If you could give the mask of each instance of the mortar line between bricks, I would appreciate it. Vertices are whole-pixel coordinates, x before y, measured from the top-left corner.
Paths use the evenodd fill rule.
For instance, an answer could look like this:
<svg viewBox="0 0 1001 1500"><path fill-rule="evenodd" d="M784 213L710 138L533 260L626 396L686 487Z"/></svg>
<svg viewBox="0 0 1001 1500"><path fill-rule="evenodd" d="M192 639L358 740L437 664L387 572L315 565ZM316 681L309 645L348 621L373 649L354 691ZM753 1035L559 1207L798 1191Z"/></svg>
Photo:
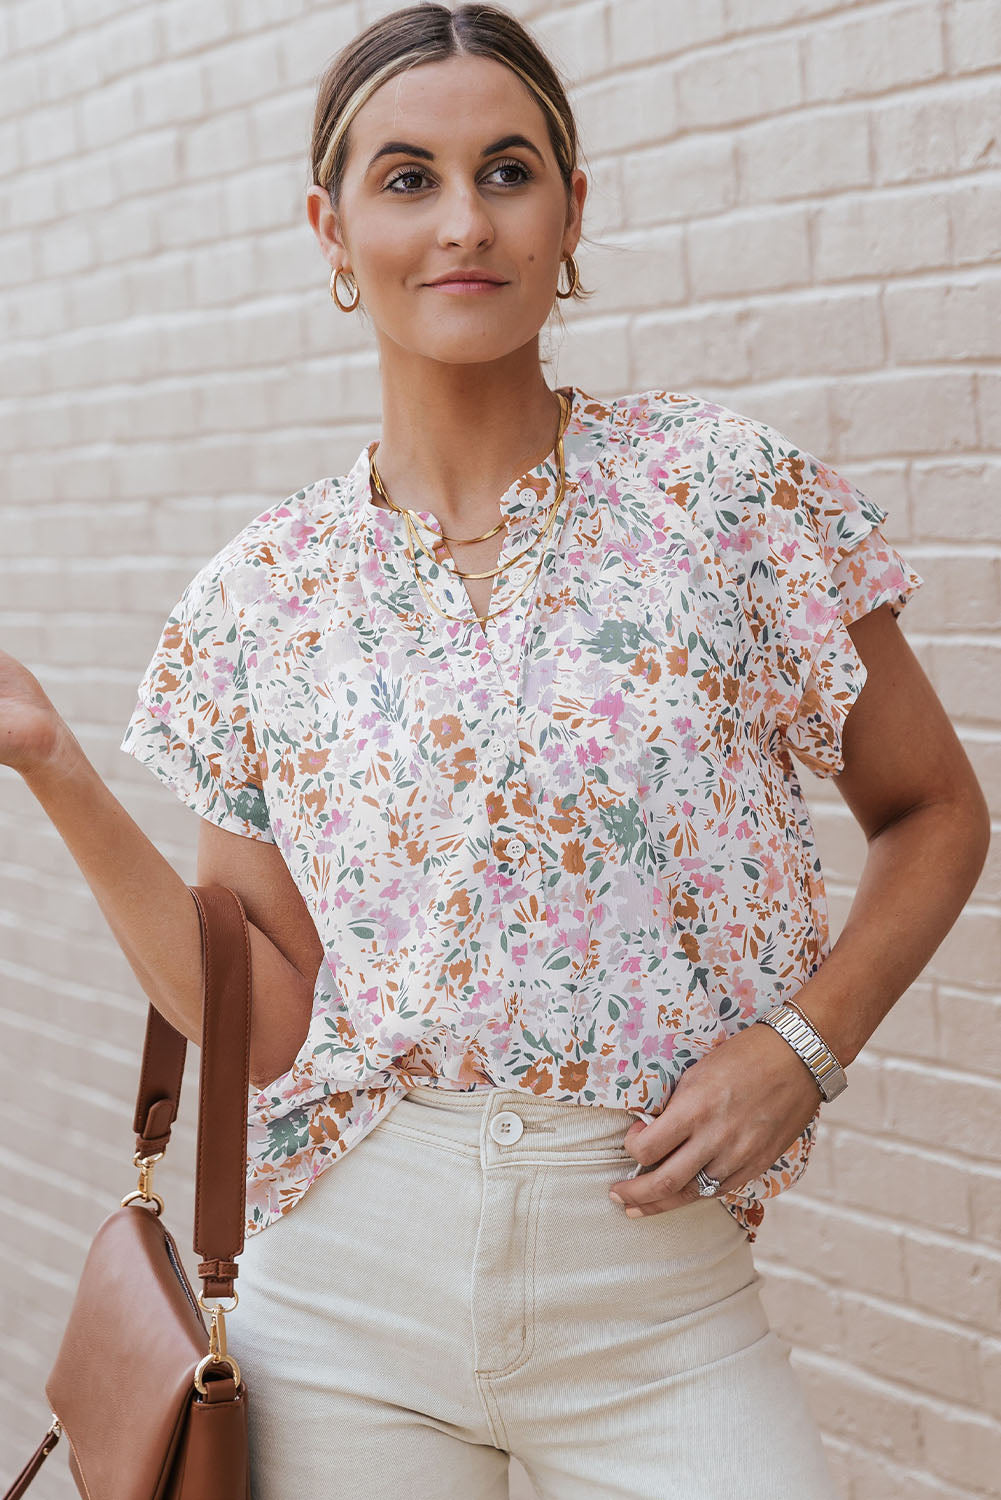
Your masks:
<svg viewBox="0 0 1001 1500"><path fill-rule="evenodd" d="M830 1432L821 1421L820 1425L826 1442L848 1457L859 1454L892 1471L894 1475L912 1482L920 1482L924 1495L929 1493L929 1483L933 1484L944 1500L994 1500L987 1492L959 1487L928 1470L902 1465L887 1455L885 1451L868 1448L863 1444ZM871 1491L865 1490L865 1500L899 1500L900 1491L893 1496L874 1497Z"/></svg>
<svg viewBox="0 0 1001 1500"><path fill-rule="evenodd" d="M916 1221L904 1229L893 1214L885 1214L852 1205L836 1204L834 1217L875 1229L884 1229L889 1226L931 1245L941 1244L942 1248L971 1249L971 1244L976 1247L976 1252L1001 1268L1001 1249L985 1241L971 1240L969 1232L953 1231L944 1231L936 1226ZM801 1198L800 1203L816 1205L818 1200ZM786 1211L793 1214L798 1210L791 1203ZM766 1258L763 1251L761 1258L763 1265ZM780 1266L787 1262L777 1261Z"/></svg>
<svg viewBox="0 0 1001 1500"><path fill-rule="evenodd" d="M887 1396L899 1396L906 1401L915 1401L915 1388L900 1384L889 1377L873 1373L862 1367L806 1345L794 1344L797 1361L823 1369L827 1372L853 1379L858 1385L867 1385ZM1001 1418L986 1414L978 1407L965 1405L959 1402L921 1391L916 1398L918 1404L923 1404L938 1411L944 1416L973 1414L1001 1432Z"/></svg>
<svg viewBox="0 0 1001 1500"><path fill-rule="evenodd" d="M788 1272L785 1267L772 1263L771 1269L765 1271L765 1260L762 1255L759 1260L765 1275L772 1275L775 1281L804 1282L824 1291L834 1293L848 1304L856 1303L874 1310L898 1314L903 1322L934 1327L940 1332L968 1340L973 1339L979 1344L995 1344L1001 1350L1001 1339L994 1339L976 1327L952 1320L940 1313L929 1310L912 1303L905 1303L892 1296L869 1293L847 1285L828 1282L810 1272L797 1267Z"/></svg>

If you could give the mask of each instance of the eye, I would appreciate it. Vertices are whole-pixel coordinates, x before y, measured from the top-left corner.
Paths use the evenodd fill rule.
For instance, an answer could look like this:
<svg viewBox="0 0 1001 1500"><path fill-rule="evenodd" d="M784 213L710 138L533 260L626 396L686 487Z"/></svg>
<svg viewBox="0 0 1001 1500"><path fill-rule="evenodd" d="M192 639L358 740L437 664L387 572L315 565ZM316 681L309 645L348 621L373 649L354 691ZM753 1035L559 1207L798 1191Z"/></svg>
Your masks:
<svg viewBox="0 0 1001 1500"><path fill-rule="evenodd" d="M387 181L383 190L391 191L400 196L414 195L410 189L398 189L395 185L411 178L425 178L427 174L424 168L410 167L401 170ZM509 159L497 163L491 170L490 175L502 170L508 171L513 170L520 174L515 180L502 183L501 186L515 186L532 179L533 173L520 161Z"/></svg>
<svg viewBox="0 0 1001 1500"><path fill-rule="evenodd" d="M493 171L508 170L514 169L522 175L516 180L518 182L530 180L534 174L521 162L513 159L500 162L492 169ZM516 185L516 183L511 183L507 185Z"/></svg>

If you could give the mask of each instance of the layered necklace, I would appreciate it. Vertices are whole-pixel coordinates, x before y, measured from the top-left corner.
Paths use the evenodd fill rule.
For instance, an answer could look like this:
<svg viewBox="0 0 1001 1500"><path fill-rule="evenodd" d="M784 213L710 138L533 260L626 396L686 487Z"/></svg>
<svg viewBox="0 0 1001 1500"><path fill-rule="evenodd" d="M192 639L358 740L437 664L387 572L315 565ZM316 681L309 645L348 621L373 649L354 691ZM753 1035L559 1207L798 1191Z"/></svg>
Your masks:
<svg viewBox="0 0 1001 1500"><path fill-rule="evenodd" d="M561 410L555 449L559 476L555 496L540 534L536 540L505 563L485 572L463 572L451 564L446 570L459 579L475 579L492 578L512 567L536 547L540 549L540 560L526 583L509 602L482 616L474 614L482 629L489 620L509 609L538 577L545 559L544 544L552 528L566 490L566 475L563 438L572 410L572 403L562 390L556 390ZM417 527L424 526L434 539L435 547L450 542L466 545L486 540L492 537L507 524L504 518L490 530L477 537L465 539L449 537L437 532L413 510L395 504L384 487L373 452L370 456L370 476L375 489L392 511L404 516L409 536L407 555L413 567L417 583L427 603L446 620L468 622L469 617L446 614L431 598L420 575L416 553L417 546L434 563L441 565L420 536Z"/></svg>

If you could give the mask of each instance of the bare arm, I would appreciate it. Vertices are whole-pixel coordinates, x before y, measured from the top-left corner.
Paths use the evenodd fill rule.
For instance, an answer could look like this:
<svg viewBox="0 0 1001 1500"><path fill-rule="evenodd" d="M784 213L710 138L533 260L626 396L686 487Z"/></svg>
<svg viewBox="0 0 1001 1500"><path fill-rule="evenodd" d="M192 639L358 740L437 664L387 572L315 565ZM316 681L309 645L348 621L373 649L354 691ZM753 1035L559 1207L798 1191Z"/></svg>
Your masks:
<svg viewBox="0 0 1001 1500"><path fill-rule="evenodd" d="M146 997L176 1029L197 1045L201 1039L202 991L201 937L198 913L188 886L105 785L70 729L60 719L50 752L20 773L61 836L90 886ZM276 846L220 829L202 820L204 842L199 845L198 883L226 884L236 891L245 905L250 932L253 986L250 1073L253 1086L259 1089L287 1070L305 1038L311 1012L314 983L322 952L315 930ZM301 909L295 913L289 887Z"/></svg>
<svg viewBox="0 0 1001 1500"><path fill-rule="evenodd" d="M834 782L867 839L868 850L856 893L841 934L824 963L794 997L843 1065L851 1062L898 999L924 969L961 913L983 869L990 840L990 812L970 761L942 705L888 605L882 605L848 627L869 676L843 727L844 769Z"/></svg>

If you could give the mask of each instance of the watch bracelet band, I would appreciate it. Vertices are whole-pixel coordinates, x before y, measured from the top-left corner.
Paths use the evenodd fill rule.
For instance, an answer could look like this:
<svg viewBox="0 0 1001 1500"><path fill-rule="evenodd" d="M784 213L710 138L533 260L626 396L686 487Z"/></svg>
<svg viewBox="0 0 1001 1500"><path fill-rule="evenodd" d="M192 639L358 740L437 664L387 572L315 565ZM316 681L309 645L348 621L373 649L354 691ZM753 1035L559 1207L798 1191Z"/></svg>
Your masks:
<svg viewBox="0 0 1001 1500"><path fill-rule="evenodd" d="M828 1046L799 1009L790 1002L780 1002L758 1020L776 1030L797 1053L810 1071L825 1101L833 1100L848 1086L845 1072Z"/></svg>

